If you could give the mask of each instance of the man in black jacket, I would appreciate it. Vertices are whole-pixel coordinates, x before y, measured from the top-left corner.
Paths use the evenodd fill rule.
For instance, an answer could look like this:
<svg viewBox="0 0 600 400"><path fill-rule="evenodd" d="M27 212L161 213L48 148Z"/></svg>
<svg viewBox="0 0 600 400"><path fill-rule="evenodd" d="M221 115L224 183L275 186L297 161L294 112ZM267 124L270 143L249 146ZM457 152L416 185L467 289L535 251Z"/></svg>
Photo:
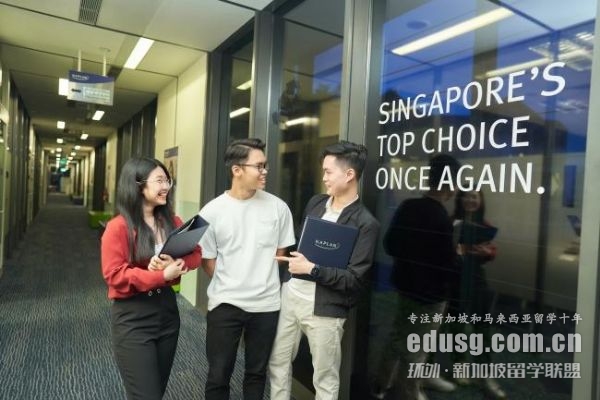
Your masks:
<svg viewBox="0 0 600 400"><path fill-rule="evenodd" d="M304 216L314 216L333 222L356 227L360 231L347 268L338 268L315 264L298 252L292 252L290 257L276 257L281 261L289 262L288 272L293 275L282 287L282 302L276 338L269 365L272 400L290 400L292 363L296 355L302 332L307 336L313 361L314 371L313 381L317 400L334 400L338 398L339 386L339 369L341 361L341 344L344 323L361 290L366 286L365 275L372 263L380 224L361 203L358 196L358 183L366 162L367 151L364 146L348 142L341 142L324 148L322 156L323 181L328 193L314 196L306 206Z"/></svg>

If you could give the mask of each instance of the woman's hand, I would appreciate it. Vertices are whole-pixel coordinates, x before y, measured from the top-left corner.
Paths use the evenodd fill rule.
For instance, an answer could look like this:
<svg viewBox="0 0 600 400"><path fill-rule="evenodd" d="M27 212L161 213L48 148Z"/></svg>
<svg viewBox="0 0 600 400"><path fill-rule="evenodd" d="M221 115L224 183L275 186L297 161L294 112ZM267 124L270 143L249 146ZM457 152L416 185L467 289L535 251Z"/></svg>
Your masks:
<svg viewBox="0 0 600 400"><path fill-rule="evenodd" d="M179 277L187 272L187 268L185 268L185 263L183 259L177 259L166 265L163 270L163 274L165 281L170 281L175 279Z"/></svg>
<svg viewBox="0 0 600 400"><path fill-rule="evenodd" d="M166 266L174 262L174 259L170 256L166 254L160 254L152 257L148 266L148 270L157 271L163 270L167 267Z"/></svg>
<svg viewBox="0 0 600 400"><path fill-rule="evenodd" d="M471 247L469 251L470 254L483 257L488 257L492 255L493 253L493 246L490 241L485 243L478 244L471 246Z"/></svg>

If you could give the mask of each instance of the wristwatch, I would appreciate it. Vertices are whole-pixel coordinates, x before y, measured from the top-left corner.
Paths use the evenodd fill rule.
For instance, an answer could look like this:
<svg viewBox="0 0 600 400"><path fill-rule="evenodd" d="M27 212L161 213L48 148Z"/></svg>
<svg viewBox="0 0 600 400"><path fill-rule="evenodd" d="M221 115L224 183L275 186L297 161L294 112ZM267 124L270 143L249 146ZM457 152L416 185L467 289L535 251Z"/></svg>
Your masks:
<svg viewBox="0 0 600 400"><path fill-rule="evenodd" d="M312 269L311 268L310 275L311 277L316 278L319 276L321 267L317 264L316 263Z"/></svg>

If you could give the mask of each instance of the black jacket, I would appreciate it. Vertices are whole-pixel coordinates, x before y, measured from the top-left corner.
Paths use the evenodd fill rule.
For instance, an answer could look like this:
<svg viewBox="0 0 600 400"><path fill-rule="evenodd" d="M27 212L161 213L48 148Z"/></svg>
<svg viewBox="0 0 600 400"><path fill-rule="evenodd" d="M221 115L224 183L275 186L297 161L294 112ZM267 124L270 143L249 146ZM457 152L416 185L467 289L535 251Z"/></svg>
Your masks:
<svg viewBox="0 0 600 400"><path fill-rule="evenodd" d="M380 224L364 206L358 200L345 207L336 223L353 226L359 228L359 234L347 269L341 269L322 265L318 277L313 279L316 283L314 314L318 316L342 318L346 318L351 307L356 303L359 293L366 286L365 274L372 265ZM329 196L320 193L310 199L305 209L303 220L308 216L322 217L326 210L326 204ZM290 280L289 272L283 280Z"/></svg>
<svg viewBox="0 0 600 400"><path fill-rule="evenodd" d="M406 296L423 303L434 303L457 298L460 282L460 269L457 263L456 247L453 242L453 228L452 221L443 205L436 200L426 197L422 198L405 200L397 209L383 240L384 250L394 258L394 268L392 274L392 279L399 291Z"/></svg>

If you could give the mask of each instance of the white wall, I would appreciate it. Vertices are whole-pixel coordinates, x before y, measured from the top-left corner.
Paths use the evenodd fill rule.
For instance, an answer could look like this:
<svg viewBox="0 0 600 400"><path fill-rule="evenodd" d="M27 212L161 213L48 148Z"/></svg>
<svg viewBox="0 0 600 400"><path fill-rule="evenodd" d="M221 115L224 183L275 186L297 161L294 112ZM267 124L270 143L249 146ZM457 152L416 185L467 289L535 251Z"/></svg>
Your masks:
<svg viewBox="0 0 600 400"><path fill-rule="evenodd" d="M207 72L207 58L205 53L200 59L164 88L158 95L157 117L155 141L155 157L160 160L164 160L164 151L169 148L178 147L177 185L175 189L175 213L184 219L188 219L199 211L200 203L201 187L200 183L202 162L205 115ZM197 270L183 276L181 287L181 294L194 305L196 305L197 277Z"/></svg>
<svg viewBox="0 0 600 400"><path fill-rule="evenodd" d="M108 189L108 200L105 204L105 211L114 212L115 208L115 201L117 178L116 174L117 166L117 148L118 136L116 131L108 138L106 146L106 164L104 188Z"/></svg>

